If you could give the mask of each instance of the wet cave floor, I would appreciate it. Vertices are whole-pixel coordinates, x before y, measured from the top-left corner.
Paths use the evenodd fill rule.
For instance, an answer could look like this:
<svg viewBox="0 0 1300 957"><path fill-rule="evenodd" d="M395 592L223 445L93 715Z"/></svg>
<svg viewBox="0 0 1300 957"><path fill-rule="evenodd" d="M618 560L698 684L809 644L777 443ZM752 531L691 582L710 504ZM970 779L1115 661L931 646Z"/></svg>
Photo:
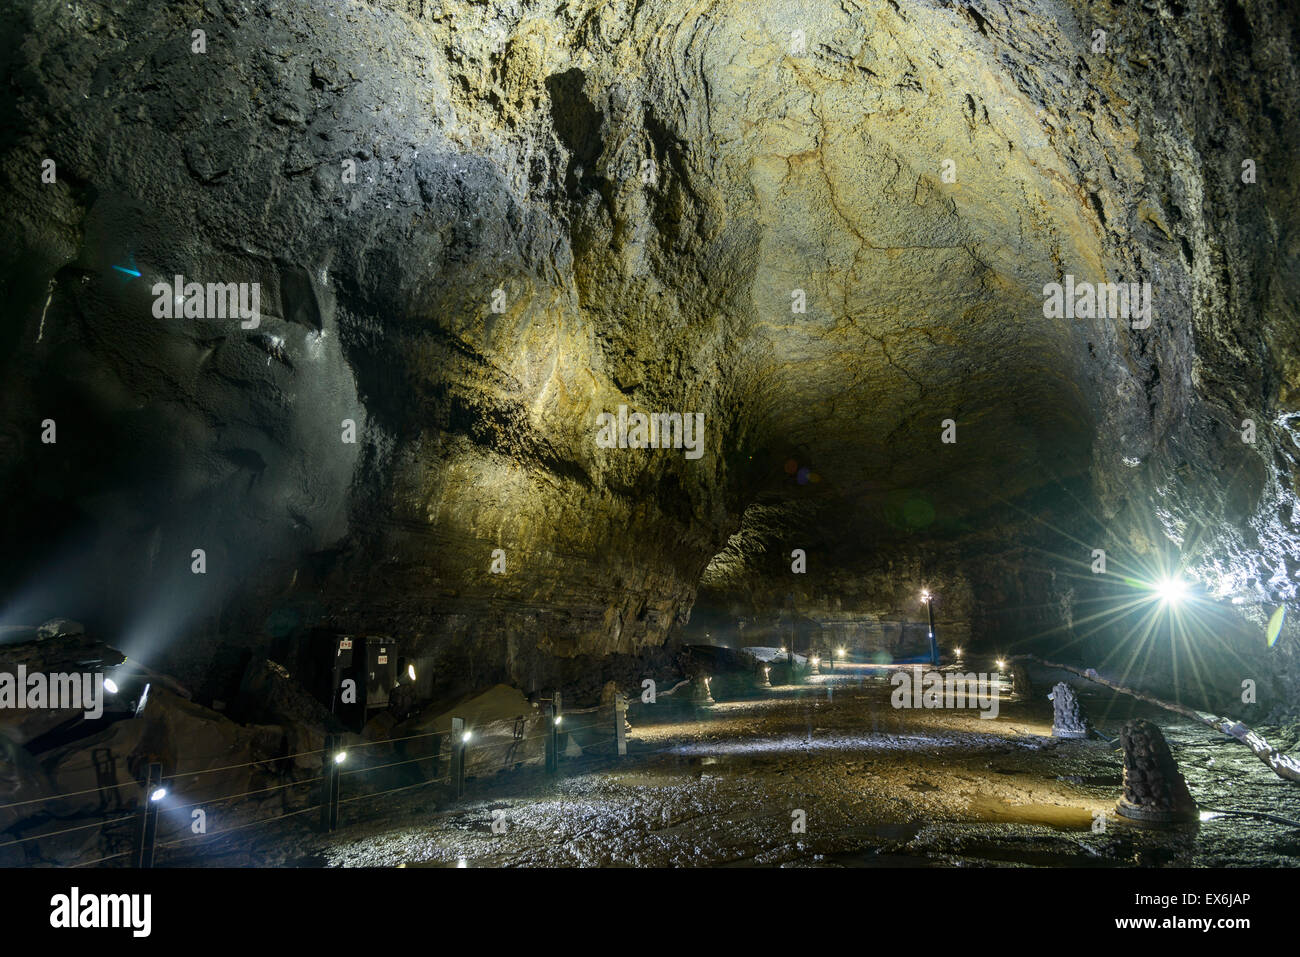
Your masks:
<svg viewBox="0 0 1300 957"><path fill-rule="evenodd" d="M1034 668L1030 695L1002 694L996 719L981 719L977 710L894 709L888 670L842 663L834 674L807 677L800 685L765 689L756 699L695 706L662 695L653 706L632 702L628 756L620 761L600 754L565 759L556 779L533 767L470 780L460 802L426 788L347 806L335 834L315 834L306 823L289 823L204 848L202 856L167 862L175 865L454 866L1056 866L1083 867L1162 866L1251 867L1300 865L1300 828L1249 817L1220 815L1183 829L1156 829L1127 822L1113 812L1123 787L1119 742L1052 739L1048 689L1067 675ZM1072 682L1093 721L1111 738L1128 717L1145 716L1161 726L1201 810L1261 811L1300 821L1300 787L1276 776L1243 747L1199 724L1078 680ZM794 833L795 811L804 811L805 830Z"/></svg>

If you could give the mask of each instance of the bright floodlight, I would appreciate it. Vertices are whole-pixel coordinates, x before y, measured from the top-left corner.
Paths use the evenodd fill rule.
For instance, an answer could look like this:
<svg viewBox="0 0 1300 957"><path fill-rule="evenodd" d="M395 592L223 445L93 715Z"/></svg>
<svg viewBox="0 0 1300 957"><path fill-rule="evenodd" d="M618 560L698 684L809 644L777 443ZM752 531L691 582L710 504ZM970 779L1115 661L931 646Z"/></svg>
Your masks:
<svg viewBox="0 0 1300 957"><path fill-rule="evenodd" d="M1178 604L1186 597L1187 587L1185 582L1175 575L1161 580L1155 587L1157 594L1164 603L1172 605Z"/></svg>
<svg viewBox="0 0 1300 957"><path fill-rule="evenodd" d="M411 681L416 681L416 674L415 669L413 664L409 664L407 671L409 677Z"/></svg>
<svg viewBox="0 0 1300 957"><path fill-rule="evenodd" d="M346 751L339 751L334 756L334 762L337 764L342 764L346 759L347 755Z"/></svg>
<svg viewBox="0 0 1300 957"><path fill-rule="evenodd" d="M168 794L167 789L160 787L153 791L149 799L154 802L159 802Z"/></svg>
<svg viewBox="0 0 1300 957"><path fill-rule="evenodd" d="M957 657L961 657L962 651L960 647L956 647L958 648L954 648L954 655Z"/></svg>
<svg viewBox="0 0 1300 957"><path fill-rule="evenodd" d="M462 743L468 743L471 739L471 733L467 731L462 734Z"/></svg>
<svg viewBox="0 0 1300 957"><path fill-rule="evenodd" d="M1004 671L1006 668L1006 663L1004 659L997 659L996 664L999 671Z"/></svg>
<svg viewBox="0 0 1300 957"><path fill-rule="evenodd" d="M111 679L105 677L103 685L105 689L111 694L117 694L119 690L118 685Z"/></svg>
<svg viewBox="0 0 1300 957"><path fill-rule="evenodd" d="M931 597L930 592L927 590L922 592L922 601L928 603Z"/></svg>

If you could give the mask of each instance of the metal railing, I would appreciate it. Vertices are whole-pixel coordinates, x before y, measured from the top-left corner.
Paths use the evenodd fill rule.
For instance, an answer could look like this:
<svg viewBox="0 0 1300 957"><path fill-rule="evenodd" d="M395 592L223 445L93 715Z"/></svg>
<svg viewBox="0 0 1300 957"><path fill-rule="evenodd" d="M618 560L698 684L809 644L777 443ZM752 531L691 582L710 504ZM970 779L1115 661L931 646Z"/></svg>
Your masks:
<svg viewBox="0 0 1300 957"><path fill-rule="evenodd" d="M6 863L4 849L34 845L74 833L99 829L107 835L109 847L121 845L124 849L88 860L57 860L68 854L38 854L38 861L15 862L85 867L123 861L128 866L153 867L160 852L183 857L187 851L210 846L221 836L319 811L319 830L328 834L339 827L340 808L358 801L373 800L434 785L444 785L453 801L464 797L467 761L474 742L474 731L461 716L451 718L451 729L347 744L342 734L327 734L323 748L207 768L194 766L215 757L181 759L195 769L165 771L161 762L151 761L122 783L115 780L118 763L127 758L111 755L79 770L94 770L103 782L99 786L0 804L0 812L38 804L53 805L65 800L98 793L101 800L102 819L8 839L0 833L0 864ZM549 776L559 775L561 767L561 738L576 732L607 728L613 753L600 755L601 761L628 755L627 699L620 695L609 705L564 711L558 691L545 705L538 733L526 734L529 718L517 717L513 736L506 745L506 765L526 742L544 740L544 769ZM319 757L321 769L313 776L191 801L172 791L191 789L202 776ZM210 831L206 829L207 812L220 806L230 811L260 797L314 786L314 803ZM359 782L372 773L423 764L432 763L432 772L417 782L343 796L343 782ZM396 746L422 740L434 745L431 753L407 758ZM190 810L189 819L160 836L159 819ZM671 750L675 746L637 753L643 757ZM363 766L355 766L358 757L377 755ZM10 826L11 833L29 822L30 818ZM133 792L134 801L123 800L123 791ZM451 747L443 751L443 737Z"/></svg>

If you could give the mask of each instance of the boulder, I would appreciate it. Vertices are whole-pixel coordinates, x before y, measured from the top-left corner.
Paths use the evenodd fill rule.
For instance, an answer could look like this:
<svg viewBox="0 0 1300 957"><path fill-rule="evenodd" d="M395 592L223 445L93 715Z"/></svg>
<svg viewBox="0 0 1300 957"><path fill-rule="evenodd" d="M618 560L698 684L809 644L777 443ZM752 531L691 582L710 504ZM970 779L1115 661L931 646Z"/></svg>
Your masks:
<svg viewBox="0 0 1300 957"><path fill-rule="evenodd" d="M516 689L505 685L497 685L487 691L464 699L449 707L444 704L431 705L415 717L392 727L392 737L399 738L441 732L437 737L419 737L397 742L397 751L406 758L428 757L432 760L417 765L423 774L432 777L446 774L449 737L452 717L464 717L470 738L467 754L466 774L472 776L486 776L524 764L538 764L544 761L544 742L545 720L540 708Z"/></svg>
<svg viewBox="0 0 1300 957"><path fill-rule="evenodd" d="M54 792L50 782L40 765L21 744L0 732L0 805L10 805L47 797ZM31 805L16 808L0 807L0 833L4 833L18 821L31 815Z"/></svg>
<svg viewBox="0 0 1300 957"><path fill-rule="evenodd" d="M70 636L79 636L87 634L82 623L67 618L55 618L47 621L38 627L37 632L38 641L52 638Z"/></svg>
<svg viewBox="0 0 1300 957"><path fill-rule="evenodd" d="M227 710L230 716L237 721L281 726L290 745L289 753L318 750L324 746L324 738L327 731L340 732L344 727L330 711L302 687L284 667L265 658L253 660L247 665L236 697ZM299 767L318 768L319 759L313 756L298 759Z"/></svg>
<svg viewBox="0 0 1300 957"><path fill-rule="evenodd" d="M311 746L293 728L276 725L243 726L165 689L151 689L139 716L113 722L100 732L33 758L20 758L12 783L0 776L0 792L49 796L49 800L15 809L0 820L8 839L124 817L139 806L148 764L161 762L168 793L161 806L159 841L188 837L192 809L203 808L209 832L274 816L312 804L317 797L313 785L262 790L313 776L320 770L320 755L292 760L281 757ZM22 861L65 863L111 853L132 825L129 821L22 844Z"/></svg>
<svg viewBox="0 0 1300 957"><path fill-rule="evenodd" d="M55 619L41 626L35 638L0 646L0 674L7 675L6 683L16 684L19 675L75 674L92 676L107 672L125 660L121 653L84 633L77 624L64 619ZM19 744L29 744L52 732L75 734L74 726L83 721L85 708L30 708L2 707L0 711L0 732ZM106 691L102 702L107 708L112 704ZM96 728L91 720L84 731L91 734ZM20 694L26 695L26 687L14 689Z"/></svg>
<svg viewBox="0 0 1300 957"><path fill-rule="evenodd" d="M1120 739L1124 754L1123 794L1115 809L1125 818L1151 824L1194 824L1199 818L1198 808L1188 789L1185 780L1159 727L1147 719L1138 718L1128 721L1121 730Z"/></svg>
<svg viewBox="0 0 1300 957"><path fill-rule="evenodd" d="M1053 720L1052 733L1054 737L1065 738L1086 738L1089 734L1089 724L1088 719L1073 689L1066 682L1058 682L1048 696L1053 705Z"/></svg>

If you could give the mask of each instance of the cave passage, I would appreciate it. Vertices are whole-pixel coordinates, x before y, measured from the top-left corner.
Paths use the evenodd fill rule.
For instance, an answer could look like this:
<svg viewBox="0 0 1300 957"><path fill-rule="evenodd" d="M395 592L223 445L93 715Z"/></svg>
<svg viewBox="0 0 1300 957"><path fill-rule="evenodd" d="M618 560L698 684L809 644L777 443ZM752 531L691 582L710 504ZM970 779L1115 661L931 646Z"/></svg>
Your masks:
<svg viewBox="0 0 1300 957"><path fill-rule="evenodd" d="M1288 0L716 0L344 0L208 0L203 4L1 3L0 185L9 240L0 251L0 866L517 866L1292 867L1300 856L1300 162L1300 8Z"/></svg>
<svg viewBox="0 0 1300 957"><path fill-rule="evenodd" d="M843 657L830 669L721 701L689 691L630 706L626 754L619 756L607 713L566 716L556 778L537 765L499 771L506 746L486 741L487 755L459 800L410 791L397 776L382 784L345 784L340 831L328 837L291 824L177 850L174 864L495 867L637 866L642 867L787 866L928 867L1021 865L1112 868L1130 866L1295 866L1299 851L1292 834L1253 810L1300 818L1300 791L1258 772L1248 751L1204 735L1198 725L1101 688L1079 695L1108 731L1141 716L1161 723L1201 804L1198 830L1128 827L1114 811L1123 776L1113 741L1100 734L1085 742L1054 738L1052 708L1031 691L1070 676L1047 668L1021 672L1019 692L1010 675L997 675L989 702L899 709L896 670ZM967 663L934 671L949 680L996 662Z"/></svg>

